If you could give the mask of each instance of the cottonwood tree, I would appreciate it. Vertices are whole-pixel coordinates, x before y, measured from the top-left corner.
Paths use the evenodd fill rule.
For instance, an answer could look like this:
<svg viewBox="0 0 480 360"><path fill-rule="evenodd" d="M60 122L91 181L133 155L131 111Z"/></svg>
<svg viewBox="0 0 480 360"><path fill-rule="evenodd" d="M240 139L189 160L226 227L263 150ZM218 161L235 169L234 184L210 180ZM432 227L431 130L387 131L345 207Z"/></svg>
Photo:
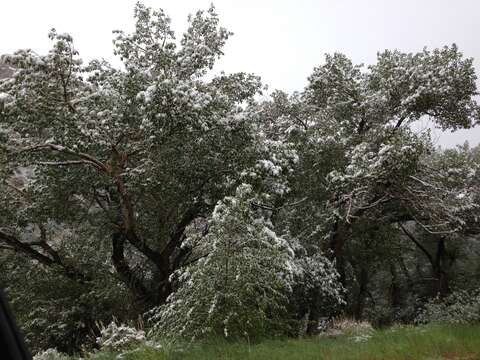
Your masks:
<svg viewBox="0 0 480 360"><path fill-rule="evenodd" d="M413 229L406 224L398 223L398 226L406 238L412 242L425 257L431 269L432 277L435 281L434 294L446 295L449 291L448 269L456 258L448 259L448 246L451 242L480 233L480 213L479 209L480 181L480 164L473 151L466 145L451 149L438 151L423 159L421 168L416 176L414 181L409 184L404 199L411 204L413 224L418 225ZM429 249L425 242L430 242L434 244L433 249ZM436 226L424 225L423 221L429 224L436 224ZM423 220L418 220L420 216Z"/></svg>
<svg viewBox="0 0 480 360"><path fill-rule="evenodd" d="M291 194L295 198L290 203L301 202L294 212L302 225L292 224L294 230L307 233L309 238L327 241L345 282L344 245L354 234L355 223L371 224L370 230L377 228L380 222L387 224L409 221L414 221L427 231L433 233L462 232L467 226L469 215L478 205L472 196L458 196L458 191L468 195L467 185L460 190L456 187L438 186L434 183L435 170L426 167L426 158L435 150L427 133L417 133L410 128L411 124L426 116L436 127L453 130L471 127L478 123L480 111L474 97L477 93L472 59L465 59L455 45L439 49L407 54L396 51L387 51L378 54L377 63L364 70L362 66L355 65L342 54L327 55L325 64L314 69L304 92L288 96L278 92L264 108L265 118L271 119L271 134L295 142L300 164L295 174L302 174L293 182Z"/></svg>
<svg viewBox="0 0 480 360"><path fill-rule="evenodd" d="M133 33L115 32L114 50L123 62L122 68L116 69L105 61L96 60L84 65L74 47L72 37L52 30L49 35L54 45L47 55L39 55L31 50L22 50L1 59L17 70L12 78L0 83L0 122L2 142L0 241L20 253L46 266L52 266L74 281L87 284L90 276L78 268L73 260L62 257L52 229L59 226L111 244L112 263L118 275L142 303L162 304L171 292L170 275L187 261L190 251L183 243L187 226L196 218L208 217L217 201L230 193L240 181L249 181L264 193L284 191L286 186L280 176L295 159L294 153L281 143L267 140L259 125L252 121L247 108L261 88L259 77L244 73L212 75L210 71L231 33L221 26L213 7L189 17L189 28L177 42L170 27L170 19L163 13L138 4L135 8L135 29ZM27 227L33 228L30 240L23 241L21 235Z"/></svg>

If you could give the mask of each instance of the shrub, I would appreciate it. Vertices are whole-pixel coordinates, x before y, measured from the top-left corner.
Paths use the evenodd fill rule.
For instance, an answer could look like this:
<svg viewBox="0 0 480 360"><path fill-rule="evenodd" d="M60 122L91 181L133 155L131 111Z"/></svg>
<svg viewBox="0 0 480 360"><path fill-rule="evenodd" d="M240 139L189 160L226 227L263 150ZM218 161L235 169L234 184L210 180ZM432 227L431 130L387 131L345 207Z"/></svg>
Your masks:
<svg viewBox="0 0 480 360"><path fill-rule="evenodd" d="M67 360L68 356L64 354L59 352L55 349L50 348L44 351L37 353L33 358L33 360Z"/></svg>
<svg viewBox="0 0 480 360"><path fill-rule="evenodd" d="M111 268L107 262L110 256L109 249L102 244L94 246L95 238L87 233L82 241L77 235L65 236L64 240L57 245L62 252L70 260L91 280L80 283L67 278L58 269L43 266L34 260L27 261L23 258L0 255L0 286L4 286L17 321L25 336L28 348L34 353L50 348L54 348L63 353L72 354L95 346L95 339L98 334L97 322L109 323L115 315L125 322L137 315L131 305L129 294L126 288L111 272ZM84 250L81 258L74 258L72 247L76 251L77 247Z"/></svg>
<svg viewBox="0 0 480 360"><path fill-rule="evenodd" d="M371 324L367 321L358 321L350 318L346 318L335 318L329 325L326 330L323 334L325 336L347 336L352 337L354 341L363 341L368 339L372 335L374 330Z"/></svg>
<svg viewBox="0 0 480 360"><path fill-rule="evenodd" d="M416 317L415 322L419 324L434 323L442 323L463 324L480 322L480 290L470 291L461 290L454 292L442 299L438 297L435 298L426 303L424 308Z"/></svg>
<svg viewBox="0 0 480 360"><path fill-rule="evenodd" d="M343 298L345 290L339 280L339 276L334 263L324 256L320 254L314 254L316 255L300 257L293 262L294 274L294 292L291 300L296 316L300 321L300 330L298 335L302 336L307 332L312 333L316 333L324 327L325 320L329 319L337 314L345 303Z"/></svg>
<svg viewBox="0 0 480 360"><path fill-rule="evenodd" d="M114 320L106 327L101 326L100 330L101 336L97 338L97 344L103 349L111 351L119 351L131 348L139 344L145 340L145 335L144 331L122 324L118 325Z"/></svg>

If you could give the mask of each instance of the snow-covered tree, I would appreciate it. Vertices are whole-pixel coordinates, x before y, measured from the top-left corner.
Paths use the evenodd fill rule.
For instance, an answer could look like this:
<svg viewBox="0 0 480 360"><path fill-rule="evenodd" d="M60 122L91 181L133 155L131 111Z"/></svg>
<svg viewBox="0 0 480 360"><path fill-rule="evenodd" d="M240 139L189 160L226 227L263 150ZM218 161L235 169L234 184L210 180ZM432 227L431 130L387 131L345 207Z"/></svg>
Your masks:
<svg viewBox="0 0 480 360"><path fill-rule="evenodd" d="M261 336L268 336L288 332L288 319L287 306L292 288L294 270L292 266L293 254L287 242L275 234L269 221L258 215L252 207L256 200L250 185L243 184L238 187L235 197L227 197L216 206L209 227L209 233L201 239L202 250L193 264L176 272L178 288L168 299L166 304L153 311L152 319L155 331L159 334L174 337L200 338L215 335L223 336L227 338L244 338L251 339Z"/></svg>
<svg viewBox="0 0 480 360"><path fill-rule="evenodd" d="M294 264L294 286L293 296L290 302L295 312L296 318L300 323L300 328L299 335L310 334L315 334L319 329L319 325L320 318L329 319L339 313L342 307L345 303L344 298L345 290L339 280L339 275L333 262L319 252L309 256L305 254L297 254Z"/></svg>
<svg viewBox="0 0 480 360"><path fill-rule="evenodd" d="M162 12L137 4L135 11L136 26L133 34L116 31L115 52L124 63L121 69L114 68L105 61L94 60L85 66L74 47L72 36L52 30L49 35L54 47L47 55L39 55L31 50L21 50L12 55L4 56L2 60L15 69L15 76L0 83L0 126L2 167L0 191L3 206L0 222L0 241L47 266L56 266L75 281L85 281L85 276L74 264L63 259L56 245L36 235L27 243L20 239L26 226L35 226L37 235L49 224L60 224L69 230L86 229L102 243L111 243L113 264L117 273L140 301L156 304L163 302L171 291L169 277L188 255L190 250L183 245L186 227L196 218L208 216L219 199L232 192L241 181L251 180L261 191L273 193L287 190L281 179L282 173L296 157L282 143L266 142L259 124L253 121L247 108L261 88L259 77L244 73L214 75L209 73L231 33L221 26L213 7L189 17L189 28L178 43L170 27L170 19ZM19 171L25 171L16 182L12 176ZM141 274L133 268L143 269Z"/></svg>
<svg viewBox="0 0 480 360"><path fill-rule="evenodd" d="M361 72L359 66L354 66L342 55L328 56L326 65L315 69L305 93L306 102L333 118L336 124L333 130L345 145L345 156L347 160L343 167L330 173L328 177L328 186L335 195L332 199L340 211L340 215L347 223L356 216L368 209L385 202L402 201L403 189L395 189L413 181L415 173L422 168L421 159L433 150L428 135L418 135L407 126L423 116L429 117L433 124L443 129L469 128L480 120L480 108L473 98L477 93L475 82L476 78L471 59L464 59L455 45L430 52L426 50L416 54L404 54L397 51L380 53L376 64L370 66L367 72Z"/></svg>
<svg viewBox="0 0 480 360"><path fill-rule="evenodd" d="M283 201L297 206L283 206L284 219L293 219L287 227L312 243L327 240L344 279L341 255L345 242L353 236L353 224L371 222L373 226L381 220L388 224L413 220L432 232L452 232L464 230L467 223L471 224L469 212L477 207L472 196L457 196L458 192L467 193L467 189L440 187L430 182L427 178L435 175L435 170L427 165L429 155L435 151L428 132L417 133L409 126L421 118L429 118L436 127L452 130L473 127L480 120L480 108L474 98L477 93L472 59L465 59L456 45L445 48L411 54L392 51L379 52L377 62L366 69L353 63L342 54L327 55L325 64L314 69L304 92L288 96L278 91L262 108L265 118L270 119L270 134L294 143L299 157L298 166L293 175L290 196Z"/></svg>
<svg viewBox="0 0 480 360"><path fill-rule="evenodd" d="M275 90L264 102L257 99L264 89L258 77L247 73L215 74L213 68L231 34L221 25L213 7L190 16L186 32L176 40L166 13L136 4L134 32L115 31L114 51L123 63L118 69L102 59L83 64L70 35L51 30L52 50L42 55L26 49L0 58L0 283L11 284L10 295L27 332L37 348L52 347L72 353L93 338L95 319L109 324L113 314L123 323L153 307L156 331L170 336L199 337L217 334L229 337L249 337L297 331L300 319L310 332L317 326L319 317L333 315L342 303L345 290L346 311L360 319L366 312L383 324L386 303L395 315L389 319L412 319L417 299L447 293L461 282L477 288L479 247L474 237L480 232L480 148L435 149L428 131L416 131L412 125L421 118L443 130L467 129L479 123L475 69L455 45L415 53L379 52L375 65L355 65L343 54L327 55L324 64L314 69L304 90L290 94ZM460 254L465 260L458 267L460 276L450 276Z"/></svg>

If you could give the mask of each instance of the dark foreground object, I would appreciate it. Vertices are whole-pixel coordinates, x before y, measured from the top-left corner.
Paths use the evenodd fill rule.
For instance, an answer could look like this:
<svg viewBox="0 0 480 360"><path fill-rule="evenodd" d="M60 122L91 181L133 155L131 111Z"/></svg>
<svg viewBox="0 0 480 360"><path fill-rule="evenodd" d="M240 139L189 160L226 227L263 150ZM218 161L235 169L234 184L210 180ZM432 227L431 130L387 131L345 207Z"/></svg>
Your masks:
<svg viewBox="0 0 480 360"><path fill-rule="evenodd" d="M11 311L6 301L6 299L1 289L0 290L0 359L5 360L31 360L32 356L27 349L22 335L16 325Z"/></svg>

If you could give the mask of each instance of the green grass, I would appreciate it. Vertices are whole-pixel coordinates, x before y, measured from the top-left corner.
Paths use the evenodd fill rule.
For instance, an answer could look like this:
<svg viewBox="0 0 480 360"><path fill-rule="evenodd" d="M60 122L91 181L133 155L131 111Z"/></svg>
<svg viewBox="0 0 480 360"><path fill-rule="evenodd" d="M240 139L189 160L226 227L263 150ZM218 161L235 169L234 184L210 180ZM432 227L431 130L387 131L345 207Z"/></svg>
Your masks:
<svg viewBox="0 0 480 360"><path fill-rule="evenodd" d="M192 346L184 349L172 349L165 351L146 348L123 354L120 358L124 360L260 360L297 360L316 359L349 360L410 359L414 360L425 359L463 359L467 360L480 359L480 325L474 326L445 326L407 327L374 332L371 338L363 342L355 342L352 338L343 336L334 338L319 337L306 339L271 340L250 346L246 343L233 343L219 342ZM99 360L111 360L116 359L118 354L104 354L95 355L92 359Z"/></svg>

